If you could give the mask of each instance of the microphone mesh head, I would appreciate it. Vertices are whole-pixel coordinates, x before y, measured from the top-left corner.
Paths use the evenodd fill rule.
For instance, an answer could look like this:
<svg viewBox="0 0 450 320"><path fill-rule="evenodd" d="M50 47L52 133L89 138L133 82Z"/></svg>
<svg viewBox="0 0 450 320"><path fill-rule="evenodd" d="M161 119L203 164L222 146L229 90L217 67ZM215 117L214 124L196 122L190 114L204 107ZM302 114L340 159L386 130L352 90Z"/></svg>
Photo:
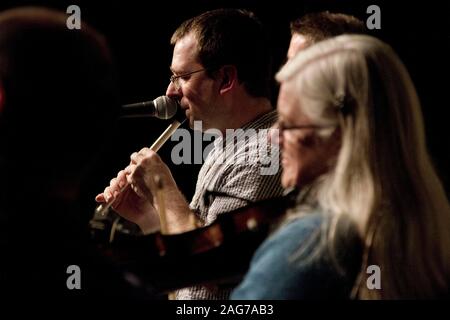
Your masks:
<svg viewBox="0 0 450 320"><path fill-rule="evenodd" d="M175 100L167 96L161 96L152 101L154 102L156 111L155 115L157 118L164 119L169 119L175 116L176 112L177 112L178 104Z"/></svg>

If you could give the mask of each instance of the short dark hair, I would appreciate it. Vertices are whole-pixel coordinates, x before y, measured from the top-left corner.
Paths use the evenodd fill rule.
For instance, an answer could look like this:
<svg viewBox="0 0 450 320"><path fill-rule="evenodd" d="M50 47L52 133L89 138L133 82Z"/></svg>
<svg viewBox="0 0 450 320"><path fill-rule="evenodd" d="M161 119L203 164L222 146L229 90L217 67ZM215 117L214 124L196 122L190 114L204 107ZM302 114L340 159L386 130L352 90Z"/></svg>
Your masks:
<svg viewBox="0 0 450 320"><path fill-rule="evenodd" d="M182 23L174 33L171 39L172 45L189 33L193 32L198 40L198 54L199 62L206 68L213 70L224 65L234 65L237 69L239 81L244 85L249 94L258 97L269 97L271 73L271 56L267 36L262 24L252 12L236 9L218 9L203 13ZM207 75L212 76L212 72Z"/></svg>
<svg viewBox="0 0 450 320"><path fill-rule="evenodd" d="M323 40L343 34L362 34L366 33L366 29L364 23L356 17L350 15L339 13L330 13L328 10L323 12L313 13L309 13L291 22L290 27L292 34L298 33L304 35L312 44Z"/></svg>

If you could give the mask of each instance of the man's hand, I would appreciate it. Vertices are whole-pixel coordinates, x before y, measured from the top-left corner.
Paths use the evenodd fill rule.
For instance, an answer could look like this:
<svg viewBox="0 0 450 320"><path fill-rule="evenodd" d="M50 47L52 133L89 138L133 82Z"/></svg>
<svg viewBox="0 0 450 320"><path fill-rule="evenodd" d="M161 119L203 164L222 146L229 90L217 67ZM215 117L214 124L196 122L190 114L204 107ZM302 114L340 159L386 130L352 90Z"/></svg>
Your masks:
<svg viewBox="0 0 450 320"><path fill-rule="evenodd" d="M178 189L169 169L166 165L156 153L148 148L144 148L138 152L131 155L131 164L124 170L119 172L116 178L112 179L109 187L105 188L104 192L96 196L96 201L109 203L113 201L113 208L123 217L139 225L144 232L147 230L154 230L156 225L159 229L159 207L157 201L157 187L155 183L155 175L158 175L163 185L163 191L166 210L166 218L169 232L177 233L192 229L192 225L190 215L192 214L186 201L181 193ZM129 186L123 192L119 192L128 184Z"/></svg>
<svg viewBox="0 0 450 320"><path fill-rule="evenodd" d="M141 228L144 233L152 232L158 230L159 230L159 217L150 200L144 196L133 186L129 182L129 176L126 176L130 169L129 165L125 170L121 170L118 174L116 178L112 179L109 186L105 188L104 192L96 196L95 200L98 202L112 203L112 206L116 212L126 219L135 223Z"/></svg>
<svg viewBox="0 0 450 320"><path fill-rule="evenodd" d="M168 167L161 159L157 153L148 148L144 148L137 152L133 153L131 156L131 165L126 169L126 174L129 175L129 181L134 187L136 192L146 197L154 204L157 191L155 183L155 176L158 175L162 182L165 194L172 193L178 191L178 188Z"/></svg>

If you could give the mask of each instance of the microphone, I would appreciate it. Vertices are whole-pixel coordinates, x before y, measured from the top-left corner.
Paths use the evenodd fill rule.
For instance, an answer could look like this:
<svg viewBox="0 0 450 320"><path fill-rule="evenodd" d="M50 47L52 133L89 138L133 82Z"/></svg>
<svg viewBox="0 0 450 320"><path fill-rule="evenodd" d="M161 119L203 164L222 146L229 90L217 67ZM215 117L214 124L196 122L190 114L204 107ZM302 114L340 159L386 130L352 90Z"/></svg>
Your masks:
<svg viewBox="0 0 450 320"><path fill-rule="evenodd" d="M176 100L171 98L167 96L160 96L152 101L148 101L128 104L122 106L122 117L155 117L161 119L169 119L173 117L177 112L178 108L178 104Z"/></svg>

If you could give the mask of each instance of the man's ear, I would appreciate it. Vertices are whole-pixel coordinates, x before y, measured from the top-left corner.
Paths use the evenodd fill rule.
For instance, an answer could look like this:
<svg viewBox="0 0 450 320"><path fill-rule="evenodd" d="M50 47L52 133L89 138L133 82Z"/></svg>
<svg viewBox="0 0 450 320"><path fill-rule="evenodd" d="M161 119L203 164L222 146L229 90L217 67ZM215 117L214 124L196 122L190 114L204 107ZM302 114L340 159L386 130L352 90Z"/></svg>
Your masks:
<svg viewBox="0 0 450 320"><path fill-rule="evenodd" d="M222 94L226 93L231 90L236 86L238 82L238 78L237 71L236 67L232 65L227 65L222 67L222 82L220 88L220 94Z"/></svg>

